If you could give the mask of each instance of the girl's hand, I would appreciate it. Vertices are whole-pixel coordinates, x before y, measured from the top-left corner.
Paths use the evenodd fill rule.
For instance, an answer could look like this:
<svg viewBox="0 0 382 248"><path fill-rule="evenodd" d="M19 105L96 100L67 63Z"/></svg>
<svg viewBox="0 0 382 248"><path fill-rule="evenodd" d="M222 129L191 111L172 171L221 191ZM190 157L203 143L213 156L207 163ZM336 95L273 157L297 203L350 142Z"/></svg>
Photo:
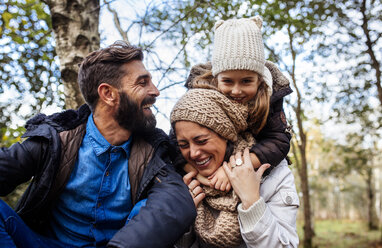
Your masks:
<svg viewBox="0 0 382 248"><path fill-rule="evenodd" d="M198 173L194 171L186 174L183 178L184 183L188 186L189 190L190 193L193 199L196 208L200 203L205 197L205 194L200 186L200 182L194 178L197 174Z"/></svg>
<svg viewBox="0 0 382 248"><path fill-rule="evenodd" d="M210 181L210 187L214 188L221 191L225 191L227 192L231 189L231 185L227 175L222 167L223 166L219 167L215 173L209 177L208 178Z"/></svg>
<svg viewBox="0 0 382 248"><path fill-rule="evenodd" d="M191 165L187 163L184 167L185 168L183 168L185 172L189 173L190 172L195 172L196 174L196 179L202 184L208 186L210 186L210 181L205 177L199 174L196 168L195 168Z"/></svg>
<svg viewBox="0 0 382 248"><path fill-rule="evenodd" d="M270 167L270 164L265 164L261 165L259 169L255 172L252 165L248 149L245 149L243 158L241 157L241 151L230 157L229 165L227 162L223 162L223 167L230 181L235 192L241 200L243 209L247 209L255 203L260 197L260 191L259 193L261 178L265 170ZM236 161L239 159L245 159L244 160L242 165L237 165Z"/></svg>

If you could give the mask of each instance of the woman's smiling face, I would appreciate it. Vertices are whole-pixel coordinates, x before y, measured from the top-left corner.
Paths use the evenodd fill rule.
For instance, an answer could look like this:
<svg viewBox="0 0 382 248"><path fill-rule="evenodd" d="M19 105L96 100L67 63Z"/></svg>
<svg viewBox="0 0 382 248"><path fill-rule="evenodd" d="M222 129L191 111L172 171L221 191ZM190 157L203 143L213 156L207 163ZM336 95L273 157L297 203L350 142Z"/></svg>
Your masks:
<svg viewBox="0 0 382 248"><path fill-rule="evenodd" d="M183 156L187 161L190 164L196 168L200 174L207 177L211 175L222 165L227 145L227 141L213 131L196 123L189 121L179 121L175 123L175 132L179 148Z"/></svg>

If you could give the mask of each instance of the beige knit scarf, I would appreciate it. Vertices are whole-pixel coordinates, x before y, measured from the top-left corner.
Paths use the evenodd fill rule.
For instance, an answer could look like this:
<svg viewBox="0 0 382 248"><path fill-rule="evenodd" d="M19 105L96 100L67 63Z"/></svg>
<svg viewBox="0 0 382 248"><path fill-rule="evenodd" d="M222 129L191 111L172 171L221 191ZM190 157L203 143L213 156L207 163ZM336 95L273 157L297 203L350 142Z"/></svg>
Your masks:
<svg viewBox="0 0 382 248"><path fill-rule="evenodd" d="M239 204L240 200L233 190L227 193L213 189L207 186L202 186L203 190L206 195L205 199L199 205L197 209L197 216L195 222L195 232L200 239L210 247L234 247L238 246L243 242L240 231L240 227L238 219L237 205ZM234 153L244 150L244 148L253 146L252 145L256 142L250 132L245 132L238 136L238 139L234 146Z"/></svg>

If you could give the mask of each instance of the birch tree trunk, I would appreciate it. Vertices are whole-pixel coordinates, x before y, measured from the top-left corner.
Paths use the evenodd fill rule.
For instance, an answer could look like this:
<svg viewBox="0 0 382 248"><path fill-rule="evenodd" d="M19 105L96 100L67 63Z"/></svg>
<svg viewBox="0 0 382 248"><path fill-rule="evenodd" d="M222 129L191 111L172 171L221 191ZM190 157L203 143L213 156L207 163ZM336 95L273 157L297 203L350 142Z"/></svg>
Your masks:
<svg viewBox="0 0 382 248"><path fill-rule="evenodd" d="M100 5L99 0L43 0L49 7L51 13L52 23L56 45L56 51L58 55L60 63L61 79L64 86L65 102L65 109L76 109L85 102L84 101L77 82L78 70L78 66L87 54L95 50L99 49L100 43L100 37L98 28L99 24L99 15Z"/></svg>

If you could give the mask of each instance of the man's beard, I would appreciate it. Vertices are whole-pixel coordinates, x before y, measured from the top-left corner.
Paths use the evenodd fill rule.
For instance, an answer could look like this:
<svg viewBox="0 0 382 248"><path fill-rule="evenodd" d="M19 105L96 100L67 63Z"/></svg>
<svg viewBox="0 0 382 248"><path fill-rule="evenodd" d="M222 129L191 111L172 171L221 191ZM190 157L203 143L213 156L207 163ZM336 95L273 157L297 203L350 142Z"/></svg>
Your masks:
<svg viewBox="0 0 382 248"><path fill-rule="evenodd" d="M142 106L149 104L155 104L155 97L146 97L142 102L140 107L134 100L130 99L126 93L119 93L120 97L120 103L117 112L114 117L120 126L134 133L146 134L152 132L156 125L156 120L154 115L146 116L143 111Z"/></svg>

